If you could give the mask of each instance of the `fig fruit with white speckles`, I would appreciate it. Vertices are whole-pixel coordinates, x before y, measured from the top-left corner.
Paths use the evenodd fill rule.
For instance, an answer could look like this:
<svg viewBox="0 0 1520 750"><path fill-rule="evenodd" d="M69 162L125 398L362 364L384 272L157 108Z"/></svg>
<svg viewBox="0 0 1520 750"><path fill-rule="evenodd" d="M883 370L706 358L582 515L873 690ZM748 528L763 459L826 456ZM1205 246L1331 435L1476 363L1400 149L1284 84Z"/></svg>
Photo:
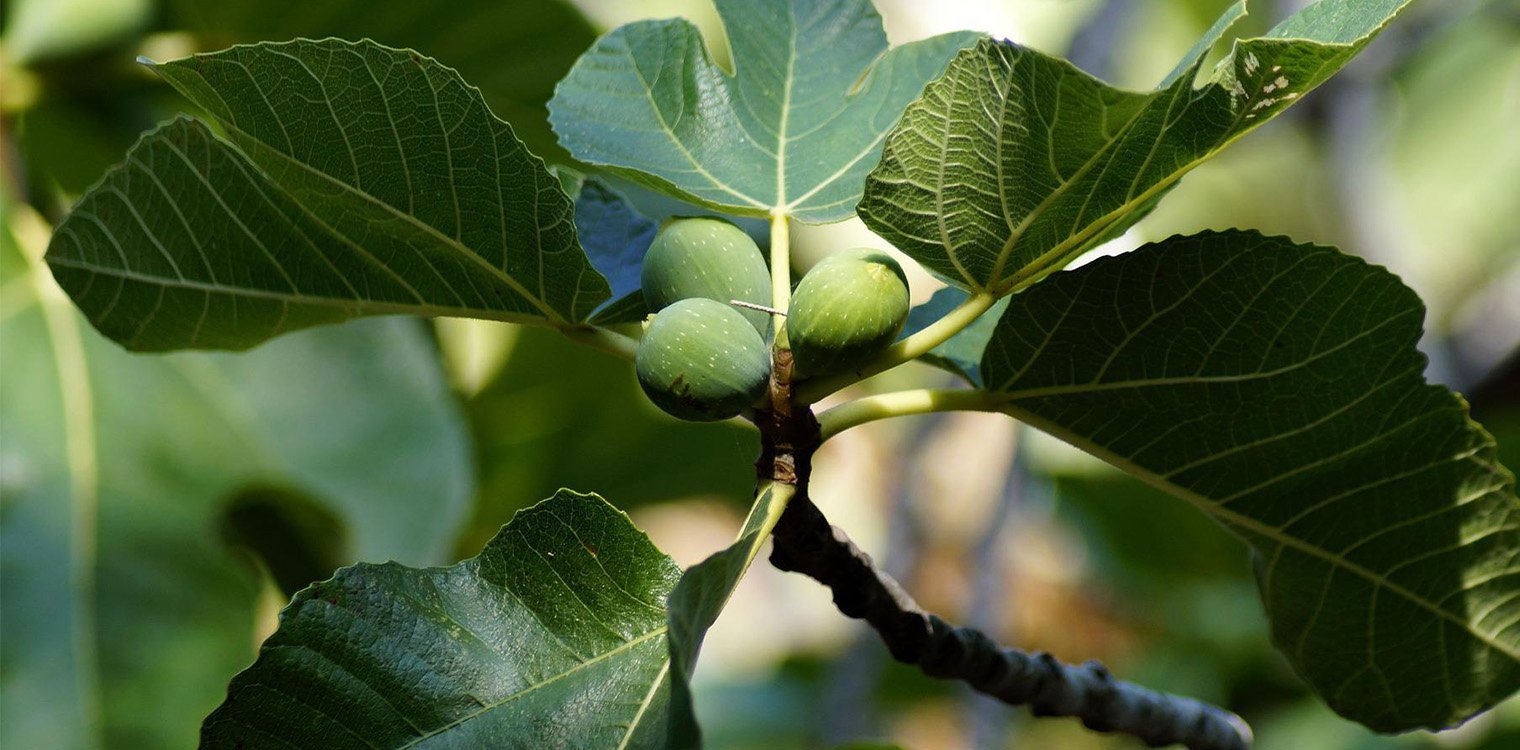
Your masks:
<svg viewBox="0 0 1520 750"><path fill-rule="evenodd" d="M731 306L707 298L689 298L673 303L653 316L639 345L635 365L640 385L651 401L672 416L693 421L716 421L736 416L763 396L769 381L771 359L768 345L747 319Z"/></svg>
<svg viewBox="0 0 1520 750"><path fill-rule="evenodd" d="M682 299L704 298L724 303L737 300L763 306L771 303L769 271L758 246L743 230L723 220L711 218L679 218L671 221L660 229L645 256L641 273L642 293L650 311L657 312ZM764 311L744 309L737 311L763 335L768 329L769 317Z"/></svg>
<svg viewBox="0 0 1520 750"><path fill-rule="evenodd" d="M884 252L862 248L841 252L824 259L806 274L794 292L787 320L787 332L797 375L807 377L844 372L859 366L893 342L905 324L910 304L908 284L900 264Z"/></svg>

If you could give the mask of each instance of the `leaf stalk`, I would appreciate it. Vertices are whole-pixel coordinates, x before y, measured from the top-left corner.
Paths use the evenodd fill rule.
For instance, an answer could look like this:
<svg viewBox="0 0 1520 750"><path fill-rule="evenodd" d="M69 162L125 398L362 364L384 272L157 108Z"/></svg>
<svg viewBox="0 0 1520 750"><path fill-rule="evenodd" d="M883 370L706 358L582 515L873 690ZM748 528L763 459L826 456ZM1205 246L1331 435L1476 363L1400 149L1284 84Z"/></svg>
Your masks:
<svg viewBox="0 0 1520 750"><path fill-rule="evenodd" d="M886 393L855 399L826 410L818 415L821 435L821 440L825 441L845 430L870 422L893 417L949 411L997 411L1000 401L996 395L985 391L968 389L935 389L923 388Z"/></svg>

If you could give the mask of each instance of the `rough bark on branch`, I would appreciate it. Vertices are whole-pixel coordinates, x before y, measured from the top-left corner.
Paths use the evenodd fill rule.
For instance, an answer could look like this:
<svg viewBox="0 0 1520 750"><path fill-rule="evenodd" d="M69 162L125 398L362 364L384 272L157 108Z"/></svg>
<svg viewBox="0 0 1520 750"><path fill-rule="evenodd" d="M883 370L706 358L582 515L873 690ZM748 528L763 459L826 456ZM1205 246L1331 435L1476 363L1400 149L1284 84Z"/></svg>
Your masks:
<svg viewBox="0 0 1520 750"><path fill-rule="evenodd" d="M1194 699L1161 693L1114 679L1102 665L1092 660L1080 666L1064 664L1046 652L1029 653L1001 646L978 630L953 626L937 616L925 612L895 580L878 570L869 555L858 548L841 529L834 528L805 494L805 476L773 532L772 564L780 570L805 574L831 589L837 609L850 618L863 619L876 630L895 660L914 665L932 677L962 680L978 691L1013 705L1028 705L1035 716L1076 717L1091 730L1132 735L1155 747L1178 743L1194 750L1247 750L1253 738L1249 727L1236 715Z"/></svg>

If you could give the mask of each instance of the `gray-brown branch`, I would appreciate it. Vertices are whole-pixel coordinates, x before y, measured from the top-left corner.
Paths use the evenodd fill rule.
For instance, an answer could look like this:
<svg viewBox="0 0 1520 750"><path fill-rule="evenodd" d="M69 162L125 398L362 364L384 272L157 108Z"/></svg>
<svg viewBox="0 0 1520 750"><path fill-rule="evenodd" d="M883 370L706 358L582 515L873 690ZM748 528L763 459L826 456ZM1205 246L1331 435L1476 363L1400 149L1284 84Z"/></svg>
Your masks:
<svg viewBox="0 0 1520 750"><path fill-rule="evenodd" d="M1001 646L976 629L956 627L922 610L894 579L878 570L869 555L858 548L843 531L831 525L806 494L804 480L774 530L771 563L780 570L805 574L831 589L836 606L845 616L865 620L879 635L895 660L916 666L932 677L962 680L976 690L1013 705L1028 705L1035 716L1076 717L1091 730L1132 735L1154 747L1178 743L1194 750L1246 750L1251 745L1251 729L1236 715L1190 698L1161 693L1114 679L1101 664L1091 661L1079 666L1064 664L1044 651L1032 654Z"/></svg>

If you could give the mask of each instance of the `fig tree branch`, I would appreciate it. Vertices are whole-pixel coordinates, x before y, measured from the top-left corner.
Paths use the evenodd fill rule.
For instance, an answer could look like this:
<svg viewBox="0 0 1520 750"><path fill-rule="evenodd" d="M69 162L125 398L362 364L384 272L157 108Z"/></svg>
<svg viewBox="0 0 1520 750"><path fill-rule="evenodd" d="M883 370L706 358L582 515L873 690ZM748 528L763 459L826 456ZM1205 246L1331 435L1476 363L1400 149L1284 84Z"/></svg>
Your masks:
<svg viewBox="0 0 1520 750"><path fill-rule="evenodd" d="M1091 730L1132 735L1153 746L1180 744L1194 750L1246 750L1251 745L1252 732L1239 716L1190 698L1161 693L1114 679L1102 665L1092 661L1079 666L1062 663L1046 652L1030 653L1003 647L978 630L953 626L937 616L925 612L895 580L878 570L869 555L854 545L843 531L831 525L800 486L773 531L772 563L777 569L805 574L831 589L836 606L848 617L865 620L878 634L895 660L916 666L930 676L964 681L976 690L1012 705L1028 705L1036 717L1075 717Z"/></svg>

